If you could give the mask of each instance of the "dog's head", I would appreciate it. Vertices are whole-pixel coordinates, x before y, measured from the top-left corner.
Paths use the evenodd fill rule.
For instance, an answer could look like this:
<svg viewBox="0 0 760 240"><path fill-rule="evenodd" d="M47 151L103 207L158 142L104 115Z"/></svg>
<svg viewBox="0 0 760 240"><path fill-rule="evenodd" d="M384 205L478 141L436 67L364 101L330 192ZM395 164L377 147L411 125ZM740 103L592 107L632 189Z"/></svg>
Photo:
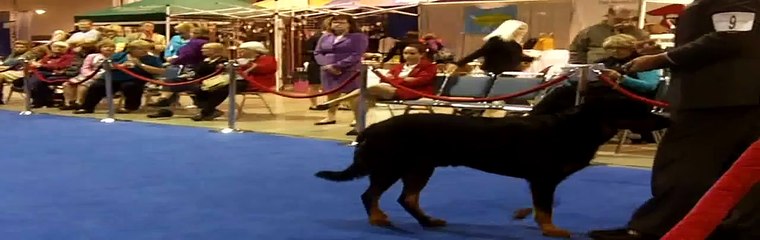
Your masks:
<svg viewBox="0 0 760 240"><path fill-rule="evenodd" d="M669 118L651 112L651 107L643 103L628 99L614 98L603 99L599 99L582 104L577 108L578 113L582 115L584 119L601 123L612 130L625 129L644 132L649 131L657 131L668 127L670 123Z"/></svg>

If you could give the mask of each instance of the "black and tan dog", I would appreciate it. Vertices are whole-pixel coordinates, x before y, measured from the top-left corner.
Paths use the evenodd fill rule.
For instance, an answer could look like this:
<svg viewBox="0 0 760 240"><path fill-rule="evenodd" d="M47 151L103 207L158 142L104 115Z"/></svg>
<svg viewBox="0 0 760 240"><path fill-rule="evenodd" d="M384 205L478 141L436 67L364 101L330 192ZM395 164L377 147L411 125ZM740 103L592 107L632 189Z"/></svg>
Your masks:
<svg viewBox="0 0 760 240"><path fill-rule="evenodd" d="M390 221L380 208L378 202L382 194L401 178L403 185L403 191L397 202L424 227L443 227L447 222L427 215L419 206L420 191L426 186L436 167L453 166L464 166L495 174L525 179L529 182L535 211L535 220L545 236L569 237L570 233L554 225L552 221L552 209L555 189L565 178L589 165L599 147L617 133L617 129L654 130L665 128L669 122L666 118L650 113L637 113L628 111L626 105L635 104L629 101L598 101L582 105L561 113L508 118L482 118L437 114L415 114L398 116L368 127L357 139L358 144L355 150L353 164L343 171L320 171L315 176L332 181L347 181L369 176L370 185L361 198L372 225L389 225ZM526 218L532 211L531 207L515 211L515 218Z"/></svg>

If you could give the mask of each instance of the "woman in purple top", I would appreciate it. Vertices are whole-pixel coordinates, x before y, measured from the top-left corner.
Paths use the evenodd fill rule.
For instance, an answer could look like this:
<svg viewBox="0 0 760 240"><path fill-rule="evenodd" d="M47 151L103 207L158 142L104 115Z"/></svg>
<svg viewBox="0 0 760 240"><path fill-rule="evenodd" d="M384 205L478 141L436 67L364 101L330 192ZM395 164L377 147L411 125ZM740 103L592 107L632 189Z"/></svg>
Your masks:
<svg viewBox="0 0 760 240"><path fill-rule="evenodd" d="M330 28L319 40L316 49L314 50L316 62L321 66L321 80L324 91L329 91L338 87L356 73L361 70L361 64L362 58L368 46L368 37L360 31L358 25L352 17L347 15L337 15L326 20ZM360 83L358 78L337 93L328 95L328 101L339 97L341 93L348 93L358 88ZM314 124L319 125L335 124L336 120L337 105L328 109L328 117Z"/></svg>
<svg viewBox="0 0 760 240"><path fill-rule="evenodd" d="M196 68L199 64L203 62L205 58L202 53L202 49L203 45L209 42L209 38L210 32L208 28L202 26L198 27L194 27L191 31L191 38L185 45L180 48L176 58L171 60L169 64L177 66L181 65L187 68L192 69ZM169 91L162 92L160 97L155 101L157 102L146 104L151 107L168 107L179 100L179 92L188 90L184 86L179 88L164 88ZM173 117L173 112L167 109L159 109L158 112L147 115L150 118ZM185 81L181 78L179 79L167 79L168 82ZM194 76L197 77L206 77L204 76Z"/></svg>
<svg viewBox="0 0 760 240"><path fill-rule="evenodd" d="M180 48L176 58L171 61L171 65L184 65L188 67L194 67L203 61L205 57L202 54L201 50L203 45L209 42L209 29L202 27L197 27L192 30L191 39L185 45Z"/></svg>

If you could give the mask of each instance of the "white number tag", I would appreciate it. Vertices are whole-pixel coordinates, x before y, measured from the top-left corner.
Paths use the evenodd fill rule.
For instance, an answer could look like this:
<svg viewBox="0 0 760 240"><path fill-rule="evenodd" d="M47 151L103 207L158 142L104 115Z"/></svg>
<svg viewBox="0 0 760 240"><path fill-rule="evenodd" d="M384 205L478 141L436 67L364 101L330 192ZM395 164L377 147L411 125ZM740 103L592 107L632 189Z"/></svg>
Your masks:
<svg viewBox="0 0 760 240"><path fill-rule="evenodd" d="M714 14L712 17L714 27L717 32L739 32L752 31L755 19L755 13L751 12L726 12Z"/></svg>

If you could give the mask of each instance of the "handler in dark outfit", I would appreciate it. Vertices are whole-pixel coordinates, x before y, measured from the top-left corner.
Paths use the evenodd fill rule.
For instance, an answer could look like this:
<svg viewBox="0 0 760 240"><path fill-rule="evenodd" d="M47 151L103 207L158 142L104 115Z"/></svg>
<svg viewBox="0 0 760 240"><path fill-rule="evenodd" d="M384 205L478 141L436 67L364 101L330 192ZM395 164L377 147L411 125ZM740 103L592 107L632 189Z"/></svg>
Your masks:
<svg viewBox="0 0 760 240"><path fill-rule="evenodd" d="M759 138L760 130L760 0L696 0L680 15L675 39L676 47L664 53L639 57L633 60L626 66L629 73L667 67L672 68L672 79L668 95L672 117L672 124L662 141L655 158L652 176L652 197L636 211L625 229L591 232L590 236L596 240L619 239L659 239L686 215L695 204L751 143ZM756 184L751 192L741 201L713 234L712 239L760 239L760 187Z"/></svg>

